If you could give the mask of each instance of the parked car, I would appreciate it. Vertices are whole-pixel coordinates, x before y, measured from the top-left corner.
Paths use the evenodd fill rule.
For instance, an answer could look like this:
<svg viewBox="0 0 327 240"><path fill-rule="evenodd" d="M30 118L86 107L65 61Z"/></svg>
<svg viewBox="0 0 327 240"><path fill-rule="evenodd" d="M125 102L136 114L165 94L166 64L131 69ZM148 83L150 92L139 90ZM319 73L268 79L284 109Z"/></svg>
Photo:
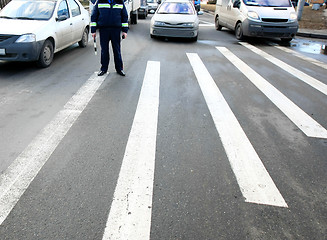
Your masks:
<svg viewBox="0 0 327 240"><path fill-rule="evenodd" d="M150 35L153 39L154 36L177 37L186 38L190 38L196 41L198 37L199 19L193 3L193 2L187 0L164 0L159 7L154 15L151 20L150 29Z"/></svg>
<svg viewBox="0 0 327 240"><path fill-rule="evenodd" d="M86 47L88 43L89 28L90 20L88 11L84 9L78 0L12 0L0 13L0 60L9 61L36 61L39 67L48 67L52 63L54 54L55 53L73 44L78 43L80 47Z"/></svg>
<svg viewBox="0 0 327 240"><path fill-rule="evenodd" d="M287 42L291 41L296 34L298 29L297 15L290 0L233 0L217 0L215 15L215 25L217 30L221 30L223 26L236 31L235 32L236 39L243 39L244 36L257 37L280 38L282 41Z"/></svg>

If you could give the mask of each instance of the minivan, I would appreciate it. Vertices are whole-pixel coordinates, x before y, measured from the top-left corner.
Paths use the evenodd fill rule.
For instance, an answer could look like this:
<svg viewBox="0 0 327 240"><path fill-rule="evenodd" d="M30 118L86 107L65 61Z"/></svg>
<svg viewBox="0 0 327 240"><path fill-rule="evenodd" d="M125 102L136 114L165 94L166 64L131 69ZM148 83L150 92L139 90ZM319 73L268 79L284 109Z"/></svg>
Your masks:
<svg viewBox="0 0 327 240"><path fill-rule="evenodd" d="M234 30L236 38L240 40L246 36L253 37L279 38L284 42L290 42L297 33L298 27L297 15L293 6L290 0L217 0L215 14L215 26L217 30L221 30L224 27Z"/></svg>

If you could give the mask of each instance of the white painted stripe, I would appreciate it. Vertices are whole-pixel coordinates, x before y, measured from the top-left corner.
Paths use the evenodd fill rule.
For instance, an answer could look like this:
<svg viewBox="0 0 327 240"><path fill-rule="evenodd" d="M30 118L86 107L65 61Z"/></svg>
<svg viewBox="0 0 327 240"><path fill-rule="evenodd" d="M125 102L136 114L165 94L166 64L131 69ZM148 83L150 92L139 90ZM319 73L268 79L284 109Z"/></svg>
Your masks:
<svg viewBox="0 0 327 240"><path fill-rule="evenodd" d="M283 51L291 54L306 61L316 65L322 68L327 69L327 64L315 59L304 55L289 48L281 46L278 46L274 45L274 47L279 49Z"/></svg>
<svg viewBox="0 0 327 240"><path fill-rule="evenodd" d="M152 201L154 174L156 145L157 128L159 101L160 71L160 62L149 61L146 70L141 92L132 127L127 144L124 157L115 191L103 238L104 239L139 240L145 240L150 238L150 233L152 206Z"/></svg>
<svg viewBox="0 0 327 240"><path fill-rule="evenodd" d="M218 50L231 62L261 91L299 128L309 137L323 138L327 138L327 130L324 128L290 100L256 72L227 49L223 47L217 47Z"/></svg>
<svg viewBox="0 0 327 240"><path fill-rule="evenodd" d="M201 20L199 26L204 27L211 27L215 26L215 24L205 21Z"/></svg>
<svg viewBox="0 0 327 240"><path fill-rule="evenodd" d="M90 77L90 78L66 104L63 109L56 116L33 140L26 148L14 161L4 173L0 177L0 225L2 224L30 184L47 161L60 142L74 123L105 79L105 76L99 77L95 74Z"/></svg>
<svg viewBox="0 0 327 240"><path fill-rule="evenodd" d="M288 207L286 203L270 176L236 118L222 94L197 54L191 53L187 53L187 54L199 83L201 89L222 142L241 191L247 202L284 207Z"/></svg>
<svg viewBox="0 0 327 240"><path fill-rule="evenodd" d="M259 49L250 44L243 42L239 42L240 44L249 49L255 53L263 57L272 63L281 68L285 71L291 74L319 91L327 95L327 85L310 76L303 72L293 67L278 59Z"/></svg>

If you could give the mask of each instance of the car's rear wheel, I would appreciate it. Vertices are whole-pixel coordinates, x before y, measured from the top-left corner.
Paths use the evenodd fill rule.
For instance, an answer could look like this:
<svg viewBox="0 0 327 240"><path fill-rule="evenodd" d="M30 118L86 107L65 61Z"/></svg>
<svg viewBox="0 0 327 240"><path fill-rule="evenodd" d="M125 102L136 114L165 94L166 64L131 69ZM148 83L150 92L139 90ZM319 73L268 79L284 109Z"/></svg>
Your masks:
<svg viewBox="0 0 327 240"><path fill-rule="evenodd" d="M46 40L44 43L40 52L39 58L37 62L37 64L40 68L41 67L45 68L50 66L53 60L54 53L53 44L50 40Z"/></svg>
<svg viewBox="0 0 327 240"><path fill-rule="evenodd" d="M88 39L89 31L87 28L85 28L83 33L81 41L78 42L78 43L81 48L85 48L86 47L88 43Z"/></svg>
<svg viewBox="0 0 327 240"><path fill-rule="evenodd" d="M235 35L238 40L243 40L244 38L242 27L242 23L240 22L238 23L237 24L235 30Z"/></svg>

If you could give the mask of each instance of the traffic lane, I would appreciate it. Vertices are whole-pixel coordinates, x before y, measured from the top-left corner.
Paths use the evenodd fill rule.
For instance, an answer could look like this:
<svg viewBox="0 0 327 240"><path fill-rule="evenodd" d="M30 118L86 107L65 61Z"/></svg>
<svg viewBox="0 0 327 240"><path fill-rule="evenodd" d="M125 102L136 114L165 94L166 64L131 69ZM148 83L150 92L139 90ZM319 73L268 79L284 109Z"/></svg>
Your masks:
<svg viewBox="0 0 327 240"><path fill-rule="evenodd" d="M325 165L324 164L325 148L321 146L325 140L312 140L304 135L264 96L257 90L243 77L244 83L239 82L240 76L238 71L234 69L232 65L226 63L226 59L220 57L216 58L212 48L198 48L192 45L192 52L201 52L201 56L208 59L210 71L219 85L223 84L223 93L236 114L254 146L258 150L259 156L263 156L263 161L275 181L278 187L290 205L291 210L245 203L241 201L235 204L239 207L227 208L226 199L217 200L217 206L225 205L223 212L229 214L223 223L237 221L227 227L229 233L233 232L239 225L246 224L245 230L234 232L239 238L249 233L255 239L263 236L258 232L267 232L266 239L278 236L282 238L290 234L295 236L299 235L308 238L317 232L319 225L324 221L322 213L315 209L319 208L323 213L324 190L323 183ZM208 219L201 214L216 208L208 203L212 209L203 210L206 204L202 201L200 206L188 208L192 202L197 202L197 192L202 190L198 185L202 183L191 178L192 174L184 174L188 171L192 173L192 168L186 166L200 160L190 158L179 161L182 156L198 156L199 152L193 153L193 148L181 147L180 140L179 145L173 141L172 150L163 153L156 159L163 159L161 165L156 168L156 176L154 200L154 208L152 236L160 238L169 233L170 238L179 237L191 237L200 235L199 226L203 227L195 218L204 220ZM304 202L313 201L307 198L311 193L311 184L315 186L313 192L315 198L319 199L309 206ZM208 235L213 234L212 229L220 229L209 221L204 221L211 223L204 226ZM320 167L316 168L306 160L313 155L318 156L315 163ZM279 69L266 70L268 76L280 71L279 78L283 78L284 73ZM249 54L243 47L238 47L235 52L242 52L242 59ZM188 120L191 118L180 109L174 112L183 115L180 119ZM169 96L172 106L178 105L178 100ZM262 66L262 59L258 58L252 65ZM303 223L304 216L310 216L310 222ZM186 94L185 88L183 92L173 94L179 97ZM167 87L170 93L180 88ZM292 184L306 186L300 190ZM180 127L173 127L176 132L181 132ZM241 216L238 220L233 219L234 215ZM178 50L169 45L176 54ZM228 185L231 180L220 183ZM161 206L156 210L156 201ZM183 224L189 215L188 224ZM165 219L164 228L160 219ZM172 78L176 81L185 77ZM181 66L181 58L176 58ZM183 177L176 173L182 171ZM186 128L189 132L195 128ZM275 225L275 229L270 229L271 225ZM169 122L169 113L167 118L165 122ZM249 57L247 62L254 61ZM167 62L171 62L174 60L169 58ZM307 179L312 181L307 185ZM220 230L226 233L226 224L225 229ZM170 140L175 140L171 137L166 138ZM308 171L301 171L301 169L308 169ZM189 189L187 182L191 182ZM197 213L198 207L202 210ZM289 229L283 227L290 225ZM169 73L170 69L163 72ZM181 72L177 68L175 72ZM183 186L176 184L181 182ZM242 207L242 210L234 210ZM288 222L294 222L291 226ZM229 239L235 239L234 235ZM231 80L230 74L234 75ZM317 213L314 217L313 211ZM243 89L247 89L246 94ZM253 89L250 93L248 89ZM211 126L211 131L215 129ZM191 154L186 153L191 150ZM171 206L175 210L170 210ZM208 216L213 218L218 216ZM184 176L187 180L183 181ZM179 200L183 201L180 205ZM164 209L164 213L160 209Z"/></svg>
<svg viewBox="0 0 327 240"><path fill-rule="evenodd" d="M43 69L39 69L32 63L26 63L4 62L0 63L0 85L1 93L0 102L1 142L0 151L2 155L0 167L1 171L5 170L10 164L24 149L48 122L55 116L68 100L90 76L97 68L93 50L90 45L84 49L80 49L76 45L54 55L56 59L49 68Z"/></svg>
<svg viewBox="0 0 327 240"><path fill-rule="evenodd" d="M232 75L232 78L220 78L222 86L228 87L229 91L225 96L231 98L229 102L252 143L257 151L268 171L274 180L289 206L289 211L285 211L279 215L271 215L276 217L276 221L287 216L291 221L299 224L299 228L292 224L288 231L309 238L309 233L314 234L318 239L323 236L318 234L320 225L325 222L324 218L322 213L326 211L325 207L323 203L326 199L324 186L325 176L323 173L326 169L326 163L324 157L326 153L326 140L310 138L306 136L284 115L261 93L256 90L246 78L238 76L236 68L232 69L230 63L221 71L219 75ZM286 73L264 61L260 56L255 56L241 47L237 47L233 52L281 91L288 97L294 100L293 96L302 101L296 101L300 107L306 109L307 105L316 110L314 118L318 115L325 116L326 97L313 89L306 86L299 87L294 85L302 85L301 83L295 82L289 86L291 81L298 81L291 77L285 79ZM316 119L324 126L326 126L325 117ZM312 96L305 100L302 99L302 93ZM307 216L310 216L310 220L305 223L301 220ZM213 64L210 68L210 72L214 72L217 66ZM241 92L234 94L236 91L235 86L239 86ZM243 105L246 99L251 99L251 103ZM298 64L298 67L303 67L308 65L308 63ZM297 61L294 56L292 61ZM249 85L246 88L244 84ZM285 221L284 224L288 225Z"/></svg>
<svg viewBox="0 0 327 240"><path fill-rule="evenodd" d="M35 239L36 234L39 238L52 239L68 239L72 238L89 239L101 239L109 212L121 164L129 133L133 120L147 61L151 56L157 45L147 46L148 41L144 41L144 35L135 34L135 39L131 33L123 46L127 76L123 78L114 72L109 74L89 104L66 135L55 151L36 177L16 206L0 228L0 235L12 239L16 238ZM138 49L127 42L139 42ZM140 50L143 54L142 59L137 57Z"/></svg>

